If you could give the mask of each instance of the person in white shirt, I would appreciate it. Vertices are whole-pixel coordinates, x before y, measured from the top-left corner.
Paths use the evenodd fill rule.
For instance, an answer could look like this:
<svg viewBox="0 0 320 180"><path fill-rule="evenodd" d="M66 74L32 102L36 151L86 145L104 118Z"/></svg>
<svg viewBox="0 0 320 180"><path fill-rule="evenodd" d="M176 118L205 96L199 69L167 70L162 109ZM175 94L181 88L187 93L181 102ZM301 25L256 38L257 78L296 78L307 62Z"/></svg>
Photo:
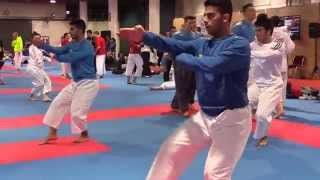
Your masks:
<svg viewBox="0 0 320 180"><path fill-rule="evenodd" d="M276 118L280 117L280 116L284 115L284 105L286 98L286 94L288 78L288 70L287 55L291 53L294 50L295 46L294 42L291 40L290 36L289 27L287 26L282 26L281 19L277 16L272 16L271 19L275 27L274 30L273 35L273 39L277 39L282 41L284 45L285 50L285 54L283 54L282 63L282 68L281 68L283 83L284 83L283 87L283 91L281 102L277 105L276 110L277 111L275 117Z"/></svg>
<svg viewBox="0 0 320 180"><path fill-rule="evenodd" d="M49 102L52 100L51 99L48 95L51 90L51 82L49 77L45 71L44 70L44 59L43 52L38 48L41 44L41 37L39 33L34 32L32 36L32 44L29 48L29 57L27 69L27 73L32 77L32 82L33 86L29 100L37 100L38 95L39 96L43 96L43 101L45 102Z"/></svg>
<svg viewBox="0 0 320 180"><path fill-rule="evenodd" d="M273 25L271 20L264 14L260 14L255 22L256 30L256 40L251 43L251 64L248 93L249 102L253 110L256 110L255 115L257 123L253 138L258 140L257 147L262 147L268 145L268 139L267 132L272 119L272 114L276 107L280 102L282 98L283 81L281 72L283 55L285 54L285 49L282 40L272 39Z"/></svg>

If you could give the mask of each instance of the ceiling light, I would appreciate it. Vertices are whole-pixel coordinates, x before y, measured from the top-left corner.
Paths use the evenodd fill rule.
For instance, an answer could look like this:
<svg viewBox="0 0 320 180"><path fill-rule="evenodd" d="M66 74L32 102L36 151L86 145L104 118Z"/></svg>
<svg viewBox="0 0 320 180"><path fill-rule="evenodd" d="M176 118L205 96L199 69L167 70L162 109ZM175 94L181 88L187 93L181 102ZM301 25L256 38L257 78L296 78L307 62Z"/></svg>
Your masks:
<svg viewBox="0 0 320 180"><path fill-rule="evenodd" d="M50 0L50 4L51 2L52 4L57 2L55 1L57 0Z"/></svg>

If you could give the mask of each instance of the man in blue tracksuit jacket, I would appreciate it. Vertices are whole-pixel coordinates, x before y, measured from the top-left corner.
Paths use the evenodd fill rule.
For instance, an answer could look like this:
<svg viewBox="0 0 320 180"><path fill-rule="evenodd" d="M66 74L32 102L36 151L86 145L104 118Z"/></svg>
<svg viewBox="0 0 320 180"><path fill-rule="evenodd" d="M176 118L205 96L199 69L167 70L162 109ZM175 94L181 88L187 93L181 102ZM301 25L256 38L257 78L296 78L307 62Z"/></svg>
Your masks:
<svg viewBox="0 0 320 180"><path fill-rule="evenodd" d="M253 23L253 22L256 18L256 11L252 3L248 3L243 6L241 11L243 15L244 19L235 24L235 25L232 29L232 33L234 33L236 35L246 38L249 42L253 42L255 39L255 27Z"/></svg>
<svg viewBox="0 0 320 180"><path fill-rule="evenodd" d="M173 99L171 105L172 109L177 111L183 114L184 116L189 117L192 113L192 108L193 106L196 87L195 77L195 73L191 70L185 68L174 61L173 63L174 67L174 78L176 87L176 91ZM172 36L172 38L183 41L189 41L194 40L200 37L201 36L197 33L192 31L196 26L196 18L192 16L186 16L184 19L184 28L180 31L176 33Z"/></svg>
<svg viewBox="0 0 320 180"><path fill-rule="evenodd" d="M250 46L248 40L230 33L230 23L233 10L231 0L206 0L204 4L205 8L204 18L206 27L209 34L215 38L207 39L199 39L187 42L161 37L149 32L145 32L141 25L134 28L125 28L120 30L120 36L126 38L130 41L144 41L145 44L163 51L171 53L176 56L175 61L185 68L196 72L197 93L201 110L178 128L164 143L161 147L157 155L147 176L147 180L177 180L190 163L197 153L205 147L209 147L209 151L204 172L205 180L231 180L233 171L242 154L248 139L251 129L251 112L248 106L247 85L250 62Z"/></svg>

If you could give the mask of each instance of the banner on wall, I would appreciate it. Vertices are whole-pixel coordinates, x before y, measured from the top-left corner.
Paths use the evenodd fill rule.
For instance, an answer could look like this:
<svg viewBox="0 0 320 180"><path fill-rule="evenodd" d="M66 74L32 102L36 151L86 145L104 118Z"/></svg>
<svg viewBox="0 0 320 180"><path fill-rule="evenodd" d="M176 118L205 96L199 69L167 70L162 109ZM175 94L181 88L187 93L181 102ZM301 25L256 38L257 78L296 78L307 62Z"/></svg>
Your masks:
<svg viewBox="0 0 320 180"><path fill-rule="evenodd" d="M291 3L288 5L293 6L300 6L304 5L304 0L290 0L289 2Z"/></svg>

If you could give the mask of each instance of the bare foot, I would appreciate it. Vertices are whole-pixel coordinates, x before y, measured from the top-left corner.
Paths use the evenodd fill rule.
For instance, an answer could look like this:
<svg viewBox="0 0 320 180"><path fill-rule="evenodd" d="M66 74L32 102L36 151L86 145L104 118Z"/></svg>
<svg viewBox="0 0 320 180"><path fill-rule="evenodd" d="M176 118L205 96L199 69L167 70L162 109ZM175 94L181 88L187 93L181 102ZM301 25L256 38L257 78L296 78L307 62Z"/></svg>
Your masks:
<svg viewBox="0 0 320 180"><path fill-rule="evenodd" d="M197 113L197 111L190 109L189 109L183 113L183 116L186 117L190 117Z"/></svg>
<svg viewBox="0 0 320 180"><path fill-rule="evenodd" d="M57 136L50 136L50 135L44 140L43 141L43 142L38 145L45 145L54 143L58 138Z"/></svg>
<svg viewBox="0 0 320 180"><path fill-rule="evenodd" d="M276 115L275 113L274 118L279 118L285 114L284 112L284 108L282 103L279 103L276 107Z"/></svg>
<svg viewBox="0 0 320 180"><path fill-rule="evenodd" d="M57 129L53 128L54 127L49 127L49 133L47 137L46 137L42 143L39 144L41 145L52 144L52 142L56 141L58 138L57 133Z"/></svg>
<svg viewBox="0 0 320 180"><path fill-rule="evenodd" d="M28 99L30 101L37 101L38 99L32 94L31 94Z"/></svg>
<svg viewBox="0 0 320 180"><path fill-rule="evenodd" d="M89 141L90 138L89 137L88 131L85 131L81 133L80 137L73 141L73 143L83 143Z"/></svg>
<svg viewBox="0 0 320 180"><path fill-rule="evenodd" d="M41 101L46 102L51 102L53 100L46 94L43 95L43 100Z"/></svg>
<svg viewBox="0 0 320 180"><path fill-rule="evenodd" d="M89 141L89 137L84 137L80 136L80 137L73 141L73 143L79 144L77 143L83 143Z"/></svg>
<svg viewBox="0 0 320 180"><path fill-rule="evenodd" d="M257 148L262 148L267 146L268 144L268 137L266 136L262 138L261 138L257 144L257 146L256 144Z"/></svg>
<svg viewBox="0 0 320 180"><path fill-rule="evenodd" d="M171 107L172 112L182 113L182 111L177 108Z"/></svg>
<svg viewBox="0 0 320 180"><path fill-rule="evenodd" d="M280 112L277 112L274 116L275 119L277 119L284 115L285 115L284 111Z"/></svg>

